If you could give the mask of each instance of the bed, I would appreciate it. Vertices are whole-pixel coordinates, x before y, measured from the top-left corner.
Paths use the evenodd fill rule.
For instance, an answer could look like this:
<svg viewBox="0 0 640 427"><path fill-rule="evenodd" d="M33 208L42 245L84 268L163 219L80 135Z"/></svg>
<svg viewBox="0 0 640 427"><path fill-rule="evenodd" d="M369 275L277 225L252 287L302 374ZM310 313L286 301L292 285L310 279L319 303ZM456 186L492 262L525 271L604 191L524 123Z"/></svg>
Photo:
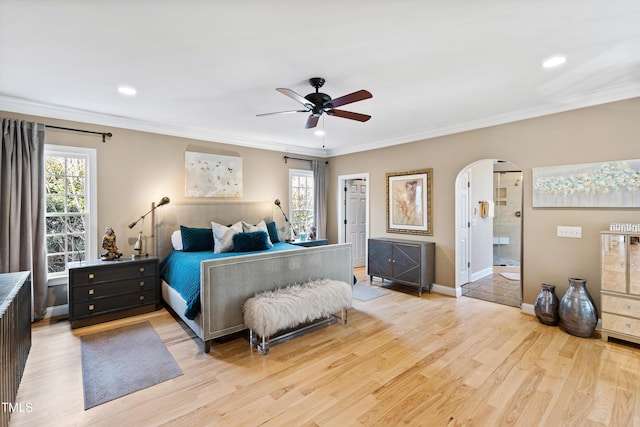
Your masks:
<svg viewBox="0 0 640 427"><path fill-rule="evenodd" d="M199 303L194 307L194 300L187 301L163 276L162 285L162 297L167 306L188 325L203 342L205 352L210 352L212 340L247 329L243 322L243 303L257 293L299 283L326 278L351 283L353 276L351 245L345 244L305 247L276 243L278 247L259 252L225 253L215 259L213 254L202 253L191 259L190 263L195 264L197 270L167 277L177 277L188 274L199 276ZM273 219L273 203L269 202L233 202L196 203L182 203L166 205L159 209L154 216L154 250L164 266L169 258L176 256L170 238L181 226L210 228L212 221L221 224L234 224L239 221L256 224L263 220L270 223ZM282 229L286 224L277 224L277 228Z"/></svg>

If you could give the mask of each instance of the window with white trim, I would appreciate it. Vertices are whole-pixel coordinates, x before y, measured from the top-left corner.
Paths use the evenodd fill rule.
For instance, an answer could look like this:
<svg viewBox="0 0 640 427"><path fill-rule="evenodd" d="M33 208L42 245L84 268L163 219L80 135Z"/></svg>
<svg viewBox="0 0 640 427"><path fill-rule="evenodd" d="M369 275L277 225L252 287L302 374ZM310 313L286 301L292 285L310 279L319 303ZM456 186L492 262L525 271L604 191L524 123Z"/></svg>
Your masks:
<svg viewBox="0 0 640 427"><path fill-rule="evenodd" d="M309 232L310 227L314 224L314 182L313 171L307 170L290 169L289 173L290 179L290 216L293 227L297 233L304 232Z"/></svg>
<svg viewBox="0 0 640 427"><path fill-rule="evenodd" d="M96 150L87 148L60 146L45 144L45 186L46 208L45 212L48 274L49 280L65 276L66 267L69 262L96 258L97 250L95 239L97 229Z"/></svg>

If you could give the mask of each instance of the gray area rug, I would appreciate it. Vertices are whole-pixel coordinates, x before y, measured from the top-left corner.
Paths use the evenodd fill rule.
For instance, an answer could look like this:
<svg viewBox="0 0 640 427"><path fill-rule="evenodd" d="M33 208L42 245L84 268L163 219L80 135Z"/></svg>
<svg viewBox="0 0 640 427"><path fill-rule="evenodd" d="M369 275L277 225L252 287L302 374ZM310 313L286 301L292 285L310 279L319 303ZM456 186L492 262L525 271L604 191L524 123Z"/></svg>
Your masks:
<svg viewBox="0 0 640 427"><path fill-rule="evenodd" d="M357 299L360 301L368 301L375 298L385 295L389 293L388 291L370 286L363 285L359 284L355 284L353 288L353 298Z"/></svg>
<svg viewBox="0 0 640 427"><path fill-rule="evenodd" d="M81 337L82 368L85 410L120 397L182 375L181 370L156 332L148 321L132 325L88 335Z"/></svg>

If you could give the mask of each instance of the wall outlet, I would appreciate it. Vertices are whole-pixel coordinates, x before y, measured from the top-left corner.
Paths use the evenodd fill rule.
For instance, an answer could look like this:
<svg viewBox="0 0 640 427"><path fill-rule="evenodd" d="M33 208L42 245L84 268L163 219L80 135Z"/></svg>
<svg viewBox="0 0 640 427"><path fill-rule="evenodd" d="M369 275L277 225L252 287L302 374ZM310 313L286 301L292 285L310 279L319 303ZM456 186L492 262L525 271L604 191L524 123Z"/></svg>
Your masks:
<svg viewBox="0 0 640 427"><path fill-rule="evenodd" d="M582 236L582 229L581 227L571 226L557 226L557 236L559 237L572 238L581 238Z"/></svg>

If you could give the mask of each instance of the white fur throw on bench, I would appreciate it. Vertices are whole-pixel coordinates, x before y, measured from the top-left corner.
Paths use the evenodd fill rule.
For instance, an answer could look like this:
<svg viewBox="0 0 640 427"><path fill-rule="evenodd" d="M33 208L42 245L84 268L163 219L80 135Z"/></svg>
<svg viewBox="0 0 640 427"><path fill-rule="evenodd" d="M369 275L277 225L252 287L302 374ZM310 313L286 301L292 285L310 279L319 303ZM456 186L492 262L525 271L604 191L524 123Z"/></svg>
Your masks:
<svg viewBox="0 0 640 427"><path fill-rule="evenodd" d="M247 300L244 306L244 323L254 332L263 337L270 337L279 331L297 326L304 323L327 317L351 306L352 302L352 286L342 281L323 279L299 285L294 285L272 291L263 292Z"/></svg>

